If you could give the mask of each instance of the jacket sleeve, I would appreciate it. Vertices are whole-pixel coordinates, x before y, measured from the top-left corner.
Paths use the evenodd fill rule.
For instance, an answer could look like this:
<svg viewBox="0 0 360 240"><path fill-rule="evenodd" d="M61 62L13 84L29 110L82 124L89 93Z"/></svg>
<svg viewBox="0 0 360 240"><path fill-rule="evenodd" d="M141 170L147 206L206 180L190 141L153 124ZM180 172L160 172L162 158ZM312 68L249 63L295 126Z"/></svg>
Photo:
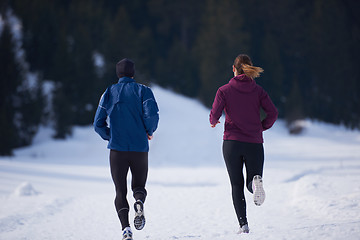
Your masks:
<svg viewBox="0 0 360 240"><path fill-rule="evenodd" d="M261 106L266 114L266 116L264 120L262 120L262 126L264 131L272 127L276 120L278 116L278 112L275 106L266 92L262 89L261 97L260 98L260 102Z"/></svg>
<svg viewBox="0 0 360 240"><path fill-rule="evenodd" d="M217 123L221 116L225 105L225 98L223 93L220 88L219 90L218 88L212 107L209 118L210 124L214 125L215 124Z"/></svg>
<svg viewBox="0 0 360 240"><path fill-rule="evenodd" d="M159 120L159 111L157 103L153 94L153 93L150 88L146 87L142 98L143 102L142 101L143 115L143 120L147 134L151 136L153 135L153 132L155 132L157 128Z"/></svg>
<svg viewBox="0 0 360 240"><path fill-rule="evenodd" d="M96 132L105 140L110 140L110 128L109 128L106 120L107 120L106 102L108 98L108 89L107 89L102 96L100 100L99 105L96 112L93 125Z"/></svg>

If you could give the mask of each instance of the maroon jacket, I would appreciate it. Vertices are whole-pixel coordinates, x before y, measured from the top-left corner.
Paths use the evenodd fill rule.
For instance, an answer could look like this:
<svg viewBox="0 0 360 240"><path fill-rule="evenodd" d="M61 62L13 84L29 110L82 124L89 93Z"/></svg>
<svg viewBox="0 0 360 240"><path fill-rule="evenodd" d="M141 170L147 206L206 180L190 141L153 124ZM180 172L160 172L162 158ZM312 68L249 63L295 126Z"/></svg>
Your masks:
<svg viewBox="0 0 360 240"><path fill-rule="evenodd" d="M222 114L222 111L225 110L226 117L225 122L224 140L235 140L243 142L256 143L263 143L263 139L262 132L272 127L278 116L278 112L268 95L263 88L257 85L255 81L243 74L235 77L230 80L229 83L219 88L216 95L210 114L210 122L212 125L216 124ZM260 118L260 108L262 107L266 113L266 117L262 122Z"/></svg>

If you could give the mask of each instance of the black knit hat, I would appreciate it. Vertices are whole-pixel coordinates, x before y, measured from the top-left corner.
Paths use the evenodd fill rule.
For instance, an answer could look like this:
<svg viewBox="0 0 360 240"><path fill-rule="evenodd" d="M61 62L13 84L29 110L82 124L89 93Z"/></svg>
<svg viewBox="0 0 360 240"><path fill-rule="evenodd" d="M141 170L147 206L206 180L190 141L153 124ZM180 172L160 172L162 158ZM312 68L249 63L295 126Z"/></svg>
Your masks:
<svg viewBox="0 0 360 240"><path fill-rule="evenodd" d="M118 78L126 76L129 77L133 77L135 73L135 65L133 61L127 58L124 58L116 64L116 71Z"/></svg>

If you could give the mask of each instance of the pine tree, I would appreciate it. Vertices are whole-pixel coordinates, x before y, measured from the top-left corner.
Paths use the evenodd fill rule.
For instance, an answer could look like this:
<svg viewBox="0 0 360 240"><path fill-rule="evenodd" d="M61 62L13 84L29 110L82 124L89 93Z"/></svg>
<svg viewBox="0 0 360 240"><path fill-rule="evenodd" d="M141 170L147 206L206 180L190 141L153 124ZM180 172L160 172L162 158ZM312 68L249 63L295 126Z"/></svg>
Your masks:
<svg viewBox="0 0 360 240"><path fill-rule="evenodd" d="M335 123L342 123L350 127L360 128L360 112L356 111L360 103L359 64L360 19L357 13L359 1L316 0L312 1L288 0L263 1L259 0L201 0L197 1L185 0L181 1L151 0L147 1L69 0L5 0L22 20L23 34L23 46L31 71L39 71L45 79L54 82L55 92L53 100L55 121L59 137L64 137L71 133L71 126L75 124L87 124L91 123L98 99L107 86L116 81L115 66L116 62L124 57L132 58L136 64L136 80L143 82L149 79L161 85L190 96L198 98L209 107L212 102L216 89L227 82L232 76L231 66L235 57L240 53L250 54L254 64L264 68L265 73L256 81L266 89L278 108L281 117L287 117L289 96L295 85L303 101L303 116ZM94 52L102 55L105 63L100 75L96 73L92 60Z"/></svg>
<svg viewBox="0 0 360 240"><path fill-rule="evenodd" d="M264 38L262 38L263 44L262 43L261 59L264 61L261 61L260 66L264 69L264 73L259 80L259 84L263 87L268 91L276 106L281 110L283 110L283 103L281 100L285 98L284 84L285 78L285 71L281 55L279 44L275 37L271 32L267 32ZM280 113L282 116L282 111Z"/></svg>
<svg viewBox="0 0 360 240"><path fill-rule="evenodd" d="M358 26L359 23L351 22L347 20L349 16L343 3L335 0L323 1L325 0L315 0L313 4L311 19L312 24L309 30L311 45L309 45L309 68L312 74L310 77L313 81L312 98L313 105L310 111L311 116L330 122L337 123L342 123L349 126L359 126L359 115L353 111L359 107L354 103L359 100L357 96L359 96L356 87L359 81L358 68L358 62L353 60L357 58L358 53L354 53L356 46L352 41L352 26Z"/></svg>
<svg viewBox="0 0 360 240"><path fill-rule="evenodd" d="M199 75L201 82L200 97L208 107L212 102L217 88L228 82L233 75L232 70L232 64L237 55L241 53L247 53L249 48L248 43L248 34L243 31L243 19L237 10L240 10L240 4L234 0L226 0L222 1L208 0L203 16L203 20L194 50L198 61Z"/></svg>
<svg viewBox="0 0 360 240"><path fill-rule="evenodd" d="M15 111L13 104L13 96L16 91L16 87L20 84L20 68L15 59L14 45L12 39L11 31L9 25L5 22L0 38L0 107L0 127L1 131L0 136L0 155L12 155L12 149L18 146L18 136L16 127L14 123Z"/></svg>
<svg viewBox="0 0 360 240"><path fill-rule="evenodd" d="M39 87L38 79L30 79L23 62L16 56L16 48L10 27L6 18L0 38L0 131L0 155L11 155L14 148L24 146L31 144L32 139L36 132L41 121L42 111L42 93Z"/></svg>
<svg viewBox="0 0 360 240"><path fill-rule="evenodd" d="M288 125L290 125L294 122L298 120L302 120L304 118L303 103L303 99L299 86L297 79L292 80L293 85L292 88L288 96L287 95L287 100L285 104L285 118L287 122Z"/></svg>

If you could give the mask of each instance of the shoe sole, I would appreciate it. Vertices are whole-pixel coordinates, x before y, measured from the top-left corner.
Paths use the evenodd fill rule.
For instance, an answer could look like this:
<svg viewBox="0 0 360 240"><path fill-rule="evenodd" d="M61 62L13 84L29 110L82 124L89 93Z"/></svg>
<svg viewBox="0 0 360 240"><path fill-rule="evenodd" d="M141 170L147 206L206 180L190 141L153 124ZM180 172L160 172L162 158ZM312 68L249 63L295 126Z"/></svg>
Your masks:
<svg viewBox="0 0 360 240"><path fill-rule="evenodd" d="M254 176L253 182L254 194L253 193L254 201L255 205L259 206L263 204L265 199L265 192L263 188L263 182L261 176L257 175L258 176Z"/></svg>
<svg viewBox="0 0 360 240"><path fill-rule="evenodd" d="M144 228L145 224L144 210L143 205L141 202L135 202L134 206L135 212L134 225L135 229L140 230L142 230Z"/></svg>

